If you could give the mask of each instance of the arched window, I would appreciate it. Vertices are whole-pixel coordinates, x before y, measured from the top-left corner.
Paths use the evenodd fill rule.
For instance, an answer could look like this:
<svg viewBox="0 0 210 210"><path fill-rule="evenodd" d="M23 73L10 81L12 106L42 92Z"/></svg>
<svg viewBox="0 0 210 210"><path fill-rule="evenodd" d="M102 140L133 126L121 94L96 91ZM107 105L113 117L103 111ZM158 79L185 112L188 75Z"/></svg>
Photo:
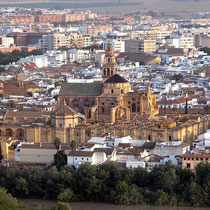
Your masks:
<svg viewBox="0 0 210 210"><path fill-rule="evenodd" d="M114 92L113 88L111 91L112 95Z"/></svg>
<svg viewBox="0 0 210 210"><path fill-rule="evenodd" d="M79 101L76 99L72 101L72 104L74 108L78 108L79 106Z"/></svg>
<svg viewBox="0 0 210 210"><path fill-rule="evenodd" d="M84 107L90 107L91 105L91 101L87 99L85 99L84 102Z"/></svg>
<svg viewBox="0 0 210 210"><path fill-rule="evenodd" d="M110 70L111 69L107 68L107 75L110 75Z"/></svg>
<svg viewBox="0 0 210 210"><path fill-rule="evenodd" d="M13 131L12 130L8 128L7 130L6 128L6 136L8 137L12 137L13 135Z"/></svg>
<svg viewBox="0 0 210 210"><path fill-rule="evenodd" d="M17 137L22 137L20 138L24 137L24 131L22 129L18 129L17 132Z"/></svg>
<svg viewBox="0 0 210 210"><path fill-rule="evenodd" d="M132 105L132 112L136 112L136 104L134 102Z"/></svg>

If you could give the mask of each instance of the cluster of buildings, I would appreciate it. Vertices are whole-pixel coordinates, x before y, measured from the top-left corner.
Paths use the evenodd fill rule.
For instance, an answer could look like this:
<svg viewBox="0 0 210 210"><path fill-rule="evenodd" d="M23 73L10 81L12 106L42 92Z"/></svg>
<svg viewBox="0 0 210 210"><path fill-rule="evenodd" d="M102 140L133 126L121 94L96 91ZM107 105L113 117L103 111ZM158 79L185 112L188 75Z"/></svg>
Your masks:
<svg viewBox="0 0 210 210"><path fill-rule="evenodd" d="M208 150L209 144L208 140L202 141L202 135L208 138L210 123L209 107L210 101L210 55L204 50L210 48L210 23L199 18L190 20L153 20L151 16L145 14L133 16L95 14L89 11L56 10L36 9L0 8L0 52L9 54L15 50L39 50L40 54L21 58L17 62L0 65L5 70L0 72L0 139L4 157L11 162L38 163L52 163L54 154L59 150L65 150L68 157L68 164L78 166L84 162L89 162L96 165L111 160L120 166L135 167L140 166L150 168L171 160L174 164L189 168L193 170L198 163L209 158ZM59 138L62 143L58 149L53 143L55 138ZM77 149L72 149L70 144L73 140L78 143Z"/></svg>

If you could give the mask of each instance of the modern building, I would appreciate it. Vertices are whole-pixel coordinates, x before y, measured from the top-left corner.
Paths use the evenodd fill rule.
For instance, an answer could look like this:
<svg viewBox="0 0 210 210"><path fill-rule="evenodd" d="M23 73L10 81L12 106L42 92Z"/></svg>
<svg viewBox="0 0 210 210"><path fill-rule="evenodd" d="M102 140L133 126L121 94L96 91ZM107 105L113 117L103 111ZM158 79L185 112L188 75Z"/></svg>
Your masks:
<svg viewBox="0 0 210 210"><path fill-rule="evenodd" d="M67 35L62 33L52 33L54 34L43 35L43 37L39 40L38 47L38 48L44 50L42 51L53 50L58 49L62 47L66 47L69 48L70 46L70 36Z"/></svg>

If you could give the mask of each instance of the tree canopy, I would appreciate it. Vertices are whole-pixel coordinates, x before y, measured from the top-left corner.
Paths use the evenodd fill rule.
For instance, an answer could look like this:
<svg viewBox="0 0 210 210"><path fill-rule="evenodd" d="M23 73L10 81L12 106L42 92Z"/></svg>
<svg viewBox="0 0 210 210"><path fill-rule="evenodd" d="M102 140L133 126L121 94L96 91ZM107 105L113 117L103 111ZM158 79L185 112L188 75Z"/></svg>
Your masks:
<svg viewBox="0 0 210 210"><path fill-rule="evenodd" d="M0 186L8 190L14 197L23 198L48 199L57 200L60 202L84 201L97 202L103 202L121 205L145 205L196 206L210 207L210 164L202 164L198 165L195 172L168 163L168 164L153 168L150 172L143 168L130 169L117 167L114 163L110 162L96 166L86 163L77 168L72 167L67 165L60 168L60 171L55 167L45 170L38 168L11 168L0 166ZM11 199L15 206L15 201L10 197L6 199ZM3 190L3 197L6 195ZM0 198L0 206L2 201Z"/></svg>

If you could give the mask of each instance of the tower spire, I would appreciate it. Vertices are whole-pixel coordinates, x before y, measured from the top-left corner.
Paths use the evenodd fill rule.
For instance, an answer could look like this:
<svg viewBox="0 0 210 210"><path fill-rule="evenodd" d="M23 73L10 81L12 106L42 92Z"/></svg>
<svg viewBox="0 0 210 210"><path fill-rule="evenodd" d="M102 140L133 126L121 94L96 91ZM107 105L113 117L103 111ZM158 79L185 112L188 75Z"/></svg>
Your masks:
<svg viewBox="0 0 210 210"><path fill-rule="evenodd" d="M103 67L103 82L104 82L109 78L115 74L117 73L117 69L118 67L114 53L113 48L111 43L109 42L107 45L106 55L105 55Z"/></svg>

